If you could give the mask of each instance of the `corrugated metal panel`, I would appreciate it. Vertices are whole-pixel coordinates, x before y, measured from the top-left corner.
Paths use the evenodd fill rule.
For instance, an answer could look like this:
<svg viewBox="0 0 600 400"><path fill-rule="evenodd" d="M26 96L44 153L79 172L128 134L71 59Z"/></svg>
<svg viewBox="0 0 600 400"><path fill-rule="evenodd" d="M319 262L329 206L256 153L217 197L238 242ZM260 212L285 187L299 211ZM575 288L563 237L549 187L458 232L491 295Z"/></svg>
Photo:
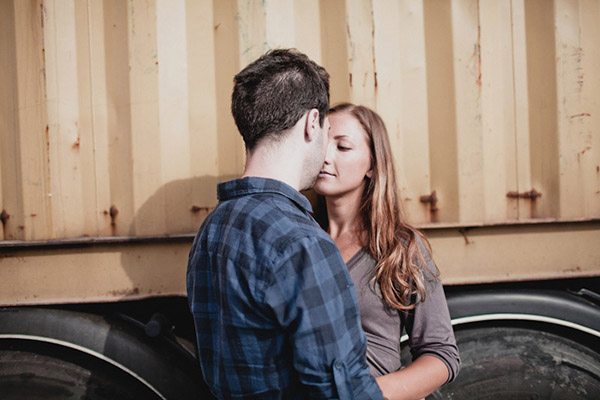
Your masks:
<svg viewBox="0 0 600 400"><path fill-rule="evenodd" d="M332 102L348 100L372 106L382 114L390 131L407 212L416 224L482 224L534 219L587 219L600 217L600 0L411 1L313 0L245 1L105 0L10 0L0 2L0 187L0 209L5 211L0 239L44 239L89 236L170 234L195 231L209 209L216 204L215 182L241 173L244 149L228 111L233 76L240 68L271 47L297 47L325 66L332 74ZM423 203L420 198L435 191L438 200L435 205ZM507 193L532 193L541 192L540 198L508 197Z"/></svg>
<svg viewBox="0 0 600 400"><path fill-rule="evenodd" d="M83 239L60 240L52 242L27 242L31 247L24 246L20 243L6 249L0 258L0 306L35 304L77 303L115 301L161 296L186 296L185 278L188 255L192 237L178 237L168 240L128 238L127 244L119 246L116 238L97 239L92 246ZM581 278L600 276L600 221L589 222L538 224L525 227L512 225L461 229L461 235L456 228L426 230L434 251L444 284L471 284L509 281ZM489 256L502 253L501 257Z"/></svg>

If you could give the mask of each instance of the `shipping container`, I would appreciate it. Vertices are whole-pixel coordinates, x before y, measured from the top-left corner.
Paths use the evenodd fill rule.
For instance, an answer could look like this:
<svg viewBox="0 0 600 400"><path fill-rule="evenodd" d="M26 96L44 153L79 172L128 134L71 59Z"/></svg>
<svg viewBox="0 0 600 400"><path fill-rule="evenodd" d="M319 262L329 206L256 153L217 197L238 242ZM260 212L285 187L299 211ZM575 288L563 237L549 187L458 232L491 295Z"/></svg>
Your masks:
<svg viewBox="0 0 600 400"><path fill-rule="evenodd" d="M230 113L232 78L239 70L269 49L294 46L325 67L331 75L331 102L351 101L377 109L389 129L406 215L429 237L445 288L464 364L459 378L431 398L484 398L518 396L599 398L600 389L600 1L596 0L320 0L0 0L0 333L0 392L37 394L67 389L94 398L195 398L204 390L194 351L194 334L185 297L186 258L195 232L216 203L216 183L241 175L245 150Z"/></svg>

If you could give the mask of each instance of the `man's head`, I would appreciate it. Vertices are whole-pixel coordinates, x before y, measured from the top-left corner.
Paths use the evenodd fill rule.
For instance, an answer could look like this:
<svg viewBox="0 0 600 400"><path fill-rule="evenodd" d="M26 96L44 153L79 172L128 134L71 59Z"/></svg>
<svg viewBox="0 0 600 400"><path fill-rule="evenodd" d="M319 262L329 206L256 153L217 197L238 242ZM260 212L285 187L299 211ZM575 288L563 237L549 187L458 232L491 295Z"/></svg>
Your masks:
<svg viewBox="0 0 600 400"><path fill-rule="evenodd" d="M309 110L316 109L319 114L319 124L322 128L329 106L329 76L325 69L311 60L305 55L294 49L277 49L268 52L246 67L235 76L231 109L236 124L244 140L246 148L249 152L262 140L278 140L283 132L294 126Z"/></svg>

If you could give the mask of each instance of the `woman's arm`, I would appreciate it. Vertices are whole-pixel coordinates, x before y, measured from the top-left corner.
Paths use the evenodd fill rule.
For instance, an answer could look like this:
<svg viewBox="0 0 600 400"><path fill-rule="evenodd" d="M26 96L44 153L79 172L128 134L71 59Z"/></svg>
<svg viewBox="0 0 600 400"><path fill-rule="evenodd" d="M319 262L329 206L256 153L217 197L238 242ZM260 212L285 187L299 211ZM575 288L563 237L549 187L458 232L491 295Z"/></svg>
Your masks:
<svg viewBox="0 0 600 400"><path fill-rule="evenodd" d="M455 379L460 367L460 361L443 287L440 281L436 276L437 269L428 250L422 244L420 248L423 256L426 293L425 300L417 303L413 310L401 312L401 318L409 338L408 344L414 361L408 367L377 378L377 382L388 400L401 399L422 399L446 383Z"/></svg>
<svg viewBox="0 0 600 400"><path fill-rule="evenodd" d="M385 398L391 400L414 400L421 399L428 395L447 382L449 376L447 365L435 356L424 354L415 360L407 367L383 376L376 378L376 380L383 393Z"/></svg>

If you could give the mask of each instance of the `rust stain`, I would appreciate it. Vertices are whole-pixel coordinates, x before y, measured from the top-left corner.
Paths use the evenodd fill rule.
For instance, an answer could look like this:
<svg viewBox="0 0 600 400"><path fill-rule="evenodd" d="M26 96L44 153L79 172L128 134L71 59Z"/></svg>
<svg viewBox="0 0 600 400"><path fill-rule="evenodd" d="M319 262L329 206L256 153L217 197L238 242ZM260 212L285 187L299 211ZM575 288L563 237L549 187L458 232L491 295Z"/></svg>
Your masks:
<svg viewBox="0 0 600 400"><path fill-rule="evenodd" d="M35 213L31 213L30 215L31 217L35 217L38 215Z"/></svg>
<svg viewBox="0 0 600 400"><path fill-rule="evenodd" d="M4 225L10 217L10 216L4 208L0 214L0 220Z"/></svg>
<svg viewBox="0 0 600 400"><path fill-rule="evenodd" d="M377 72L374 72L374 87L377 88L378 86Z"/></svg>
<svg viewBox="0 0 600 400"><path fill-rule="evenodd" d="M599 173L600 173L600 165L596 167L596 172Z"/></svg>
<svg viewBox="0 0 600 400"><path fill-rule="evenodd" d="M78 136L76 140L72 146L72 148L78 150L80 147L80 137Z"/></svg>
<svg viewBox="0 0 600 400"><path fill-rule="evenodd" d="M192 207L190 209L191 212L195 214L201 212L199 211L203 211L207 212L210 210L209 207L202 207L194 205L192 205Z"/></svg>
<svg viewBox="0 0 600 400"><path fill-rule="evenodd" d="M349 73L349 85L351 88L353 84L352 82L353 78L352 73Z"/></svg>
<svg viewBox="0 0 600 400"><path fill-rule="evenodd" d="M572 119L574 118L591 117L591 114L589 113L581 113L579 114L572 115L568 118Z"/></svg>
<svg viewBox="0 0 600 400"><path fill-rule="evenodd" d="M473 243L473 242L470 241L467 235L467 229L459 229L459 232L463 237L465 241L465 245L469 245Z"/></svg>
<svg viewBox="0 0 600 400"><path fill-rule="evenodd" d="M481 55L481 27L482 26L478 25L477 30L477 41L474 47L474 52L473 57L475 58L476 66L476 71L477 75L476 80L476 85L481 89L482 82L482 78Z"/></svg>
<svg viewBox="0 0 600 400"><path fill-rule="evenodd" d="M220 27L221 23L217 23L219 24L215 25L213 29L216 31Z"/></svg>
<svg viewBox="0 0 600 400"><path fill-rule="evenodd" d="M109 214L111 218L111 224L114 224L119 211L114 205L111 205L110 209L109 210Z"/></svg>
<svg viewBox="0 0 600 400"><path fill-rule="evenodd" d="M591 150L591 146L588 146L580 152L581 155L585 154L588 150Z"/></svg>
<svg viewBox="0 0 600 400"><path fill-rule="evenodd" d="M574 50L574 55L577 66L576 68L577 74L577 79L576 84L577 82L578 89L581 93L584 83L584 76L585 78L584 70L582 66L582 62L584 54L583 48L581 47L576 47Z"/></svg>
<svg viewBox="0 0 600 400"><path fill-rule="evenodd" d="M118 210L115 205L111 205L109 212L111 218L115 218L119 211Z"/></svg>
<svg viewBox="0 0 600 400"><path fill-rule="evenodd" d="M49 129L49 125L46 125L45 130L45 134L46 146L47 154L49 154L50 150L50 144Z"/></svg>
<svg viewBox="0 0 600 400"><path fill-rule="evenodd" d="M115 236L117 232L116 229L116 219L119 212L115 205L111 205L111 206L109 210L109 214L111 219L111 223L112 235Z"/></svg>
<svg viewBox="0 0 600 400"><path fill-rule="evenodd" d="M131 288L119 290L113 290L108 292L109 295L117 297L123 297L132 296L136 295L140 293L140 289L136 287L135 288Z"/></svg>
<svg viewBox="0 0 600 400"><path fill-rule="evenodd" d="M4 208L0 214L0 220L3 226L3 229L5 229L9 218L10 218L10 215Z"/></svg>
<svg viewBox="0 0 600 400"><path fill-rule="evenodd" d="M543 195L542 194L542 193L537 191L533 188L532 190L520 193L516 191L511 191L506 194L506 197L514 199L528 199L535 200Z"/></svg>
<svg viewBox="0 0 600 400"><path fill-rule="evenodd" d="M574 266L576 267L564 269L563 272L568 273L579 272L581 271L581 267L579 266Z"/></svg>

